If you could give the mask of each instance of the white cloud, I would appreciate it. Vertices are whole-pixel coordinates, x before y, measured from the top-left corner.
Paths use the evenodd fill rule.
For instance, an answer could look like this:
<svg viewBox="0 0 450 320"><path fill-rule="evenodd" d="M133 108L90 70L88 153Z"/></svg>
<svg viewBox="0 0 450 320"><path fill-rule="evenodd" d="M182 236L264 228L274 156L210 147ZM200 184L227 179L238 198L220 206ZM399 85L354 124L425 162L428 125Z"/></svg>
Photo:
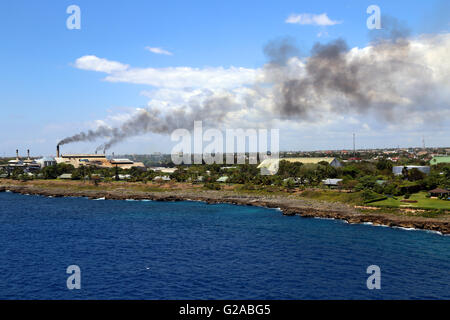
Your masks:
<svg viewBox="0 0 450 320"><path fill-rule="evenodd" d="M149 51L156 54L167 55L171 56L174 54L166 50L159 47L151 47L147 46L145 49L148 51Z"/></svg>
<svg viewBox="0 0 450 320"><path fill-rule="evenodd" d="M286 23L293 24L307 25L326 26L330 26L343 23L341 22L343 21L338 21L332 20L328 17L327 13L317 14L302 13L300 14L291 14L285 21Z"/></svg>
<svg viewBox="0 0 450 320"><path fill-rule="evenodd" d="M106 77L106 81L117 82L129 82L139 84L145 84L157 87L176 88L194 87L211 88L230 88L252 83L256 80L257 70L233 67L228 68L218 67L197 68L183 67L170 67L161 69L151 68L141 69L139 68L131 69L121 72L115 73Z"/></svg>
<svg viewBox="0 0 450 320"><path fill-rule="evenodd" d="M120 62L112 61L94 56L84 56L76 60L75 66L80 69L106 73L106 81L149 85L149 89L140 93L149 99L148 107L160 110L167 115L173 110L184 110L189 111L192 106L203 106L204 102L212 98L230 97L231 103L239 108L229 110L221 125L236 127L277 127L286 130L295 130L298 134L315 132L326 135L338 132L344 136L356 129L362 132L389 134L390 130L397 130L404 136L419 129L439 127L439 120L448 119L450 112L448 104L450 97L450 64L447 58L450 45L450 33L441 35L423 36L410 41L409 59L427 73L412 77L410 72L394 72L386 71L386 81L382 83L377 82L361 83L380 105L387 104L396 104L396 111L392 110L394 118L406 120L388 124L380 120L377 109L368 114L346 113L344 109L340 118L333 110L332 104L344 98L339 95L321 96L319 100L316 96L306 97L316 101L314 119L295 117L281 120L275 106L279 98L273 84L285 80L300 80L308 75L306 71L307 59L291 58L286 63L286 70L274 71L267 78L263 68L221 67L194 68L190 67L147 68L136 68ZM381 66L386 58L383 54L375 54L371 46L362 48L354 48L345 55L349 63L356 61L367 61L367 65L375 63ZM423 87L430 88L428 95L432 95L435 101L442 101L442 107L422 105L426 98L420 95ZM117 124L124 121L130 116L124 113L107 119L107 123ZM448 124L443 122L443 130L447 132ZM434 117L436 121L428 121Z"/></svg>
<svg viewBox="0 0 450 320"><path fill-rule="evenodd" d="M103 72L109 74L117 72L123 71L129 68L129 66L118 62L112 61L105 59L99 58L93 55L88 55L81 57L76 60L75 65L78 69L95 71L99 72Z"/></svg>
<svg viewBox="0 0 450 320"><path fill-rule="evenodd" d="M197 68L185 67L153 68L131 68L127 65L94 56L84 56L76 60L75 66L80 69L107 73L108 75L105 80L111 82L122 82L138 84L144 84L156 87L167 88L232 88L254 83L258 79L259 70L239 67L228 67L230 68L216 67Z"/></svg>

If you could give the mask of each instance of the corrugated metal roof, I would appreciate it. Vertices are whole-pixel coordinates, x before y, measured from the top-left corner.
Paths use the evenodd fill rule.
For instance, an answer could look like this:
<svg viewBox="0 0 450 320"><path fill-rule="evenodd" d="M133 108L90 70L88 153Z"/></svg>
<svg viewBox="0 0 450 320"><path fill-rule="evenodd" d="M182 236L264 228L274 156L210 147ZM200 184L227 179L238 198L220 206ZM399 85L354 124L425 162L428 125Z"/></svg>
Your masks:
<svg viewBox="0 0 450 320"><path fill-rule="evenodd" d="M97 158L101 159L102 158L106 158L106 155L102 154L65 154L60 156L62 157L60 158Z"/></svg>
<svg viewBox="0 0 450 320"><path fill-rule="evenodd" d="M266 169L271 172L276 172L278 169L279 161L287 161L293 163L297 163L295 162L306 164L317 164L323 161L324 161L330 164L337 159L332 157L311 158L301 157L299 158L290 158L270 159L266 159L260 163L261 164L257 167L260 169ZM338 165L340 165L339 162Z"/></svg>
<svg viewBox="0 0 450 320"><path fill-rule="evenodd" d="M326 179L321 181L326 185L338 185L339 182L343 181L343 179Z"/></svg>
<svg viewBox="0 0 450 320"><path fill-rule="evenodd" d="M305 157L301 157L299 158L282 158L279 160L284 160L290 162L300 162L304 164L317 164L324 161L325 162L329 163L333 162L336 158L332 157L321 157L313 158Z"/></svg>
<svg viewBox="0 0 450 320"><path fill-rule="evenodd" d="M72 179L72 174L66 173L67 174L63 174L58 177L60 179Z"/></svg>
<svg viewBox="0 0 450 320"><path fill-rule="evenodd" d="M217 182L225 182L230 178L226 176L222 176L224 177L220 177L220 178L215 181Z"/></svg>

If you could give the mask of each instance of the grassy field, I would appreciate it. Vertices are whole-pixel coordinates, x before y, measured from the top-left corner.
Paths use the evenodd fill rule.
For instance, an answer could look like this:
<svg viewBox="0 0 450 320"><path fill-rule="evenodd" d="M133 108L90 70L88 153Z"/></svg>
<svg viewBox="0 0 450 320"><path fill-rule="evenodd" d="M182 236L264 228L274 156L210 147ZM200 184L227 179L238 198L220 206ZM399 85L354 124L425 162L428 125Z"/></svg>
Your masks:
<svg viewBox="0 0 450 320"><path fill-rule="evenodd" d="M440 210L450 210L450 201L426 198L427 192L422 192L411 195L410 200L416 200L416 203L401 202L404 198L401 196L371 203L366 205L362 196L362 192L355 192L351 193L332 190L317 189L311 190L292 190L289 192L281 187L268 186L264 187L259 187L254 190L247 190L244 185L221 184L222 190L237 194L260 196L287 196L297 198L304 198L329 202L338 202L361 206L374 207L386 210L417 209ZM68 188L81 191L86 190L101 190L106 191L121 190L147 192L182 191L195 191L208 190L202 184L176 183L173 181L161 184L152 182L145 183L139 182L102 182L96 187L92 182L51 180L33 180L22 184L49 189L56 188ZM0 184L10 184L11 180L0 179ZM21 182L15 182L21 184Z"/></svg>
<svg viewBox="0 0 450 320"><path fill-rule="evenodd" d="M342 202L350 204L360 205L364 202L361 196L361 192L356 192L350 193L333 191L329 190L307 190L302 193L301 196L302 197L318 200L321 200L331 202Z"/></svg>
<svg viewBox="0 0 450 320"><path fill-rule="evenodd" d="M412 195L408 200L416 200L416 203L412 203L400 202L405 199L401 196L397 197L397 199L390 198L388 199L376 202L370 204L370 206L383 207L411 208L436 209L441 209L450 210L450 201L436 199L426 198L427 192L420 192Z"/></svg>

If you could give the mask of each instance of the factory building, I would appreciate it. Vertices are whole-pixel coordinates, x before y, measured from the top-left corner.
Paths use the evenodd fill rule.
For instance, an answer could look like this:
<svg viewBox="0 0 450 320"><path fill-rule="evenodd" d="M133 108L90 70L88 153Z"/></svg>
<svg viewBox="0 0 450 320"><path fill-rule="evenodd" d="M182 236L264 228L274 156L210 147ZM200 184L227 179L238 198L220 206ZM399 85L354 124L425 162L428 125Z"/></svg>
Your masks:
<svg viewBox="0 0 450 320"><path fill-rule="evenodd" d="M68 164L73 165L76 169L82 165L87 166L110 167L111 167L109 160L107 159L105 155L89 154L68 154L66 155L61 155L55 158L57 164Z"/></svg>
<svg viewBox="0 0 450 320"><path fill-rule="evenodd" d="M127 159L108 159L105 154L68 154L64 155L60 154L59 145L57 148L57 156L55 159L57 164L63 163L72 165L76 168L79 168L81 166L93 166L103 168L111 168L116 167L124 169L131 169L132 167L145 168L145 165L141 162L135 162L131 160Z"/></svg>
<svg viewBox="0 0 450 320"><path fill-rule="evenodd" d="M7 165L1 165L0 167L1 167L9 171L11 171L15 169L16 168L21 168L28 172L31 171L39 170L41 167L39 163L37 161L30 158L30 150L27 150L27 158L23 160L19 158L19 150L16 150L16 159L9 160Z"/></svg>
<svg viewBox="0 0 450 320"><path fill-rule="evenodd" d="M279 161L286 161L291 163L314 164L318 164L321 162L327 162L331 166L336 168L343 166L337 158L330 157L314 158L302 157L297 158L292 158L270 159L266 159L259 164L258 169L262 169L262 173L266 175L271 175L275 174L278 170L279 166Z"/></svg>
<svg viewBox="0 0 450 320"><path fill-rule="evenodd" d="M41 166L39 167L43 168L51 166L56 165L56 162L54 158L48 157L44 157L42 158L36 160L36 162Z"/></svg>
<svg viewBox="0 0 450 320"><path fill-rule="evenodd" d="M145 168L145 165L141 162L135 162L131 160L127 159L111 159L110 162L111 166L116 166L123 169L130 169L134 167L141 168Z"/></svg>

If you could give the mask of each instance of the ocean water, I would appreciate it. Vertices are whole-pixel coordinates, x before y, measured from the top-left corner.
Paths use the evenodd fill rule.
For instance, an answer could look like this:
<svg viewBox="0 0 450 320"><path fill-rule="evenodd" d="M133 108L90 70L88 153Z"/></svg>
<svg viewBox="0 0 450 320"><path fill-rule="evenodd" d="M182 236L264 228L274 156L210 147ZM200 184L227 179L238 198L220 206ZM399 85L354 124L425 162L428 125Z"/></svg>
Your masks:
<svg viewBox="0 0 450 320"><path fill-rule="evenodd" d="M198 202L95 201L82 198L49 198L0 192L0 299L450 299L450 237L422 231L411 231L364 225L350 225L340 221L283 216L279 211L272 209L226 205L209 205ZM70 265L78 265L81 270L81 290L68 290L66 268ZM381 270L381 290L368 290L366 268L371 265L378 265Z"/></svg>

